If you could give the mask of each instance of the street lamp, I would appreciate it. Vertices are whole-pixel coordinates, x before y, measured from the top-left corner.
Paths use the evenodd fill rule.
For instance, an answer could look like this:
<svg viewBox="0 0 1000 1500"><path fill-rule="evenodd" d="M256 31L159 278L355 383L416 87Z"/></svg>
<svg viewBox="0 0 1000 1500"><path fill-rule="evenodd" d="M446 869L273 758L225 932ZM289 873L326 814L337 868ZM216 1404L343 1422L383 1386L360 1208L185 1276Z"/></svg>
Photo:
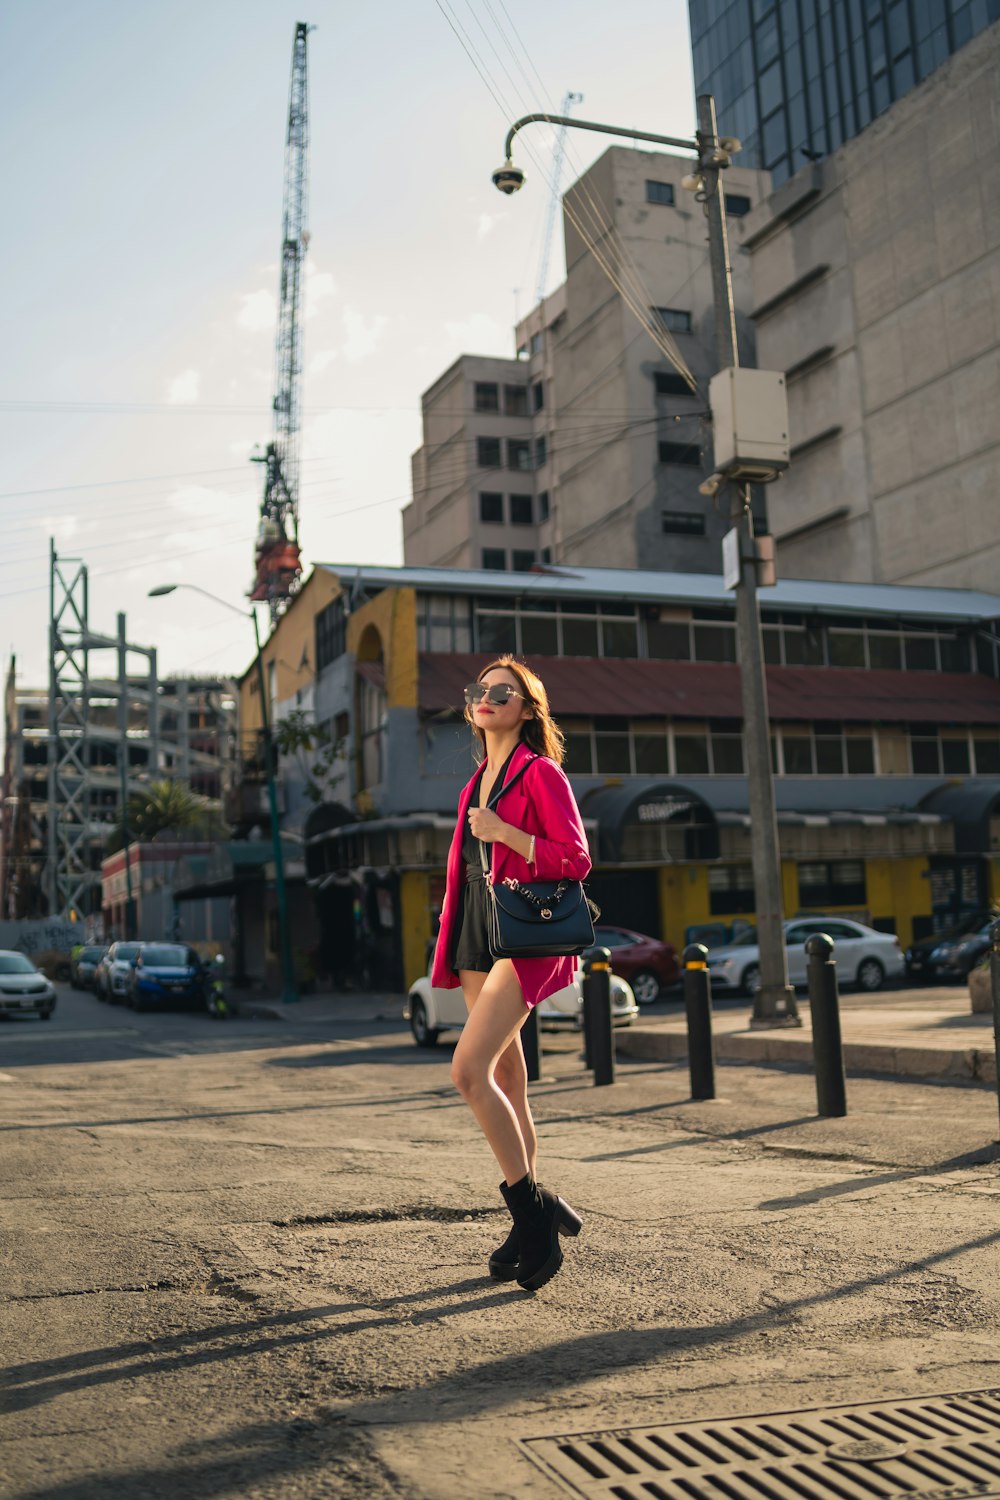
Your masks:
<svg viewBox="0 0 1000 1500"><path fill-rule="evenodd" d="M283 854L278 816L277 793L273 763L273 745L258 623L255 610L245 611L214 594L195 585L170 583L149 589L149 597L162 597L180 588L196 592L244 619L250 618L253 623L256 652L256 667L261 706L266 772L273 848L282 976L282 1004L298 1001L291 951Z"/></svg>
<svg viewBox="0 0 1000 1500"><path fill-rule="evenodd" d="M783 927L782 890L759 602L757 596L757 564L748 486L736 481L731 487L730 521L738 542L739 577L735 587L737 637L739 641L745 748L748 762L748 795L752 835L751 844L760 962L760 987L754 997L753 1025L801 1025L788 974ZM719 370L738 367L739 361L724 199L719 177L741 145L736 139L718 137L714 98L708 94L698 97L698 128L694 138L678 138L562 116L531 114L516 120L506 135L503 166L493 173L494 185L507 196L521 189L526 176L512 161L513 136L528 123L541 122L673 147L696 158L693 172L682 185L695 188L706 205Z"/></svg>

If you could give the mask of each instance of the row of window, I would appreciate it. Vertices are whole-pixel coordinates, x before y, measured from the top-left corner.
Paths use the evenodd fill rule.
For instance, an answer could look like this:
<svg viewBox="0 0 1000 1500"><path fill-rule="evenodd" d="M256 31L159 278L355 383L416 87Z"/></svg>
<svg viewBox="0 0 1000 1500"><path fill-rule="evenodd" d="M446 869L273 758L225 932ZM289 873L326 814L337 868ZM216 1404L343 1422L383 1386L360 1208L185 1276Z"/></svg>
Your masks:
<svg viewBox="0 0 1000 1500"><path fill-rule="evenodd" d="M529 385L492 382L474 382L474 408L476 412L502 414L508 416L527 416L542 410L545 404L544 383L538 380Z"/></svg>
<svg viewBox="0 0 1000 1500"><path fill-rule="evenodd" d="M534 549L510 549L510 569L516 572L526 572L531 570L539 560L544 564L551 562L551 548L545 547L542 551L540 560ZM503 548L483 548L481 552L481 565L483 569L491 571L505 571L508 567L508 551ZM490 650L495 649L487 646L481 649Z"/></svg>
<svg viewBox="0 0 1000 1500"><path fill-rule="evenodd" d="M549 491L542 491L537 497L537 518L536 513L536 497L525 493L510 494L506 497L500 492L479 492L479 515L481 523L496 524L531 525L549 520Z"/></svg>
<svg viewBox="0 0 1000 1500"><path fill-rule="evenodd" d="M647 202L660 205L673 206L675 202L675 190L673 184L647 179L645 183L645 194ZM726 213L734 218L745 216L752 207L751 199L745 195L733 193L725 193Z"/></svg>
<svg viewBox="0 0 1000 1500"><path fill-rule="evenodd" d="M867 903L864 862L860 860L803 861L797 865L799 901L801 908L865 907ZM752 865L742 864L710 866L708 872L710 915L727 916L753 912L756 907ZM823 930L832 936L839 936L835 932L836 924L824 923Z"/></svg>
<svg viewBox="0 0 1000 1500"><path fill-rule="evenodd" d="M566 769L577 774L693 776L742 775L746 767L739 721L718 721L701 730L678 723L598 717L588 724L568 720L563 726L567 744ZM871 729L822 723L777 727L771 733L772 772L777 776L843 776L885 774L879 762L877 742ZM971 727L937 732L920 727L908 731L909 765L904 775L1000 775L1000 731Z"/></svg>
<svg viewBox="0 0 1000 1500"><path fill-rule="evenodd" d="M526 472L543 467L548 458L547 438L544 434L533 439L525 437L502 439L498 437L479 436L476 440L476 460L479 468L504 468L504 441L506 445L506 467L513 470Z"/></svg>

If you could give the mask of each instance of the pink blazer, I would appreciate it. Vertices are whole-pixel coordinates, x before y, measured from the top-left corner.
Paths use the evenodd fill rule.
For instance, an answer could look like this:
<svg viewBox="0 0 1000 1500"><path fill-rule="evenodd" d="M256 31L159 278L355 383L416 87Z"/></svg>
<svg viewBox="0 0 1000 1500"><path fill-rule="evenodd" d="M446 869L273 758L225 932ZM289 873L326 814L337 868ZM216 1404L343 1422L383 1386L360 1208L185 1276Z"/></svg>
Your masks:
<svg viewBox="0 0 1000 1500"><path fill-rule="evenodd" d="M591 867L588 843L577 804L566 775L553 761L543 756L534 761L510 792L503 797L495 811L503 821L536 837L534 866L500 841L489 845L493 881L512 876L520 880L584 879ZM452 989L460 983L451 961L458 907L465 876L462 846L469 807L479 782L481 767L466 785L459 799L457 824L448 856L446 888L432 970L432 985ZM572 982L576 963L573 957L520 959L512 961L529 1008ZM505 777L505 786L535 753L522 743L514 752Z"/></svg>

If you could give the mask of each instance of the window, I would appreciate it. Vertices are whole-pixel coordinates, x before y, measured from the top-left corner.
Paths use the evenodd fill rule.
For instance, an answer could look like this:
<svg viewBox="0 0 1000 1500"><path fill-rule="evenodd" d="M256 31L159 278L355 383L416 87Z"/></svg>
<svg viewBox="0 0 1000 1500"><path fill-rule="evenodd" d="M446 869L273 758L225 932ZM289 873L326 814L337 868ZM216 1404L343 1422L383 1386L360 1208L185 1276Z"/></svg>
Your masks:
<svg viewBox="0 0 1000 1500"><path fill-rule="evenodd" d="M539 521L544 522L548 520L550 515L550 507L549 492L546 490L540 492L538 499Z"/></svg>
<svg viewBox="0 0 1000 1500"><path fill-rule="evenodd" d="M782 735L782 744L784 756L784 771L786 775L810 775L813 771L812 748L812 739L809 733L797 734L784 731Z"/></svg>
<svg viewBox="0 0 1000 1500"><path fill-rule="evenodd" d="M317 672L344 654L346 647L346 618L342 596L338 596L331 604L317 614L315 621L315 655Z"/></svg>
<svg viewBox="0 0 1000 1500"><path fill-rule="evenodd" d="M596 619L575 619L562 617L562 654L571 657L595 657L599 654L598 647L598 628Z"/></svg>
<svg viewBox="0 0 1000 1500"><path fill-rule="evenodd" d="M942 734L941 744L942 758L942 769L945 774L969 774L971 770L971 764L970 749L967 736L957 738Z"/></svg>
<svg viewBox="0 0 1000 1500"><path fill-rule="evenodd" d="M545 405L544 386L543 382L540 380L533 383L531 387L531 404L533 412L537 412L543 409Z"/></svg>
<svg viewBox="0 0 1000 1500"><path fill-rule="evenodd" d="M654 375L655 394L659 396L674 396L689 397L693 394L685 379L679 374L663 371L656 371Z"/></svg>
<svg viewBox="0 0 1000 1500"><path fill-rule="evenodd" d="M516 653L518 649L516 622L513 616L488 613L481 613L477 619L477 648L480 652L493 654ZM504 568L504 554L501 550L499 568Z"/></svg>
<svg viewBox="0 0 1000 1500"><path fill-rule="evenodd" d="M690 626L685 622L664 621L651 619L646 622L647 650L650 658L665 660L691 660Z"/></svg>
<svg viewBox="0 0 1000 1500"><path fill-rule="evenodd" d="M645 180L646 201L650 203L672 206L675 201L674 188L672 184L654 180Z"/></svg>
<svg viewBox="0 0 1000 1500"><path fill-rule="evenodd" d="M706 734L674 733L674 744L676 775L701 775L709 773L709 753L708 738Z"/></svg>
<svg viewBox="0 0 1000 1500"><path fill-rule="evenodd" d="M479 467L488 468L498 468L502 466L501 442L499 438L479 436L476 440L477 463Z"/></svg>
<svg viewBox="0 0 1000 1500"><path fill-rule="evenodd" d="M706 523L705 516L699 513L662 511L661 516L661 528L663 533L668 534L691 535L704 536L706 531Z"/></svg>
<svg viewBox="0 0 1000 1500"><path fill-rule="evenodd" d="M547 461L547 439L545 435L541 435L535 439L535 468L541 468Z"/></svg>
<svg viewBox="0 0 1000 1500"><path fill-rule="evenodd" d="M634 618L630 620L602 620L602 655L606 657L637 658L638 654L637 622Z"/></svg>
<svg viewBox="0 0 1000 1500"><path fill-rule="evenodd" d="M474 409L478 412L499 412L499 388L497 383L476 382L474 386Z"/></svg>
<svg viewBox="0 0 1000 1500"><path fill-rule="evenodd" d="M546 546L541 549L541 561L543 565L547 565L551 564L552 558L551 547Z"/></svg>
<svg viewBox="0 0 1000 1500"><path fill-rule="evenodd" d="M509 438L507 442L507 466L511 469L521 471L528 471L532 468L530 440L525 438Z"/></svg>
<svg viewBox="0 0 1000 1500"><path fill-rule="evenodd" d="M737 733L711 733L710 744L713 774L719 775L726 774L741 775L744 771L742 736Z"/></svg>
<svg viewBox="0 0 1000 1500"><path fill-rule="evenodd" d="M537 332L531 336L530 343L530 351L532 355L539 354L542 350L542 336L541 332Z"/></svg>
<svg viewBox="0 0 1000 1500"><path fill-rule="evenodd" d="M510 494L510 519L512 524L519 525L533 525L533 497L529 494Z"/></svg>
<svg viewBox="0 0 1000 1500"><path fill-rule="evenodd" d="M515 572L529 572L536 562L535 551L528 549L514 549L512 553L512 567ZM553 629L553 639L556 633Z"/></svg>
<svg viewBox="0 0 1000 1500"><path fill-rule="evenodd" d="M749 863L729 866L710 866L708 871L709 883L709 913L714 916L752 913L755 908L755 900L752 867Z"/></svg>
<svg viewBox="0 0 1000 1500"><path fill-rule="evenodd" d="M1000 775L1000 734L974 734L973 740L976 774L981 775Z"/></svg>
<svg viewBox="0 0 1000 1500"><path fill-rule="evenodd" d="M631 758L627 720L613 717L597 716L594 722L597 772L608 774L631 774Z"/></svg>
<svg viewBox="0 0 1000 1500"><path fill-rule="evenodd" d="M522 616L520 623L520 651L527 656L558 656L558 621L556 615L543 616ZM528 571L534 562L534 554L514 551L514 570ZM527 568L523 568L518 560L523 557L531 558Z"/></svg>
<svg viewBox="0 0 1000 1500"><path fill-rule="evenodd" d="M804 907L864 906L866 902L864 863L860 860L834 860L832 861L801 863L798 867L800 905Z"/></svg>
<svg viewBox="0 0 1000 1500"><path fill-rule="evenodd" d="M418 649L423 652L467 652L472 650L470 602L467 596L448 594L420 594L417 601Z"/></svg>
<svg viewBox="0 0 1000 1500"><path fill-rule="evenodd" d="M502 524L504 519L503 512L503 494L496 492L480 492L479 497L480 521L487 524Z"/></svg>
<svg viewBox="0 0 1000 1500"><path fill-rule="evenodd" d="M660 463L681 465L695 467L701 467L701 458L699 446L692 444L684 444L661 440L658 444L658 458Z"/></svg>
<svg viewBox="0 0 1000 1500"><path fill-rule="evenodd" d="M565 749L564 770L570 774L591 774L593 770L593 752L590 732L578 732L568 731L565 736Z"/></svg>
<svg viewBox="0 0 1000 1500"><path fill-rule="evenodd" d="M937 668L936 642L934 636L904 636L904 643L906 671L918 671L922 670L933 671Z"/></svg>
<svg viewBox="0 0 1000 1500"><path fill-rule="evenodd" d="M736 647L735 628L731 625L711 625L698 622L694 626L693 632L694 642L694 659L700 661L734 662L736 658Z"/></svg>
<svg viewBox="0 0 1000 1500"><path fill-rule="evenodd" d="M481 555L482 559L482 568L486 570L497 570L501 571L506 569L506 551L501 548L484 548Z"/></svg>
<svg viewBox="0 0 1000 1500"><path fill-rule="evenodd" d="M504 385L504 405L506 414L512 416L526 416L528 412L528 387L523 385Z"/></svg>
<svg viewBox="0 0 1000 1500"><path fill-rule="evenodd" d="M911 732L910 738L911 760L913 774L941 774L941 747L937 734L925 732Z"/></svg>
<svg viewBox="0 0 1000 1500"><path fill-rule="evenodd" d="M634 745L635 771L637 775L669 775L669 747L666 732L662 728L657 734L644 728L635 730L633 737Z"/></svg>
<svg viewBox="0 0 1000 1500"><path fill-rule="evenodd" d="M740 194L725 193L725 204L727 215L734 217L742 217L749 213L752 207L752 201L748 196Z"/></svg>
<svg viewBox="0 0 1000 1500"><path fill-rule="evenodd" d="M836 667L865 667L865 645L864 636L862 632L831 631L829 638L830 665Z"/></svg>
<svg viewBox="0 0 1000 1500"><path fill-rule="evenodd" d="M654 311L657 317L669 331L676 333L690 333L692 329L692 317L690 311L667 307L656 307Z"/></svg>

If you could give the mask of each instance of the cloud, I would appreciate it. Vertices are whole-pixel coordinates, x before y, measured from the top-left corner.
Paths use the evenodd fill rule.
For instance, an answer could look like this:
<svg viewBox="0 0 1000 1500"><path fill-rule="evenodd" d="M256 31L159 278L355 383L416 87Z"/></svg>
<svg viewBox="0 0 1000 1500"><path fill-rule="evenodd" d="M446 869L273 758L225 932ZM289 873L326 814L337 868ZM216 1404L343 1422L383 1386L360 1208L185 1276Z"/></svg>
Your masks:
<svg viewBox="0 0 1000 1500"><path fill-rule="evenodd" d="M169 404L191 404L197 401L199 393L201 376L197 370L187 369L167 383L166 399Z"/></svg>
<svg viewBox="0 0 1000 1500"><path fill-rule="evenodd" d="M320 375L338 358L338 350L329 348L318 351L309 362L306 372L311 375Z"/></svg>
<svg viewBox="0 0 1000 1500"><path fill-rule="evenodd" d="M481 240L489 235L496 224L500 222L506 215L502 213L492 214L484 212L479 215L477 226L477 238Z"/></svg>
<svg viewBox="0 0 1000 1500"><path fill-rule="evenodd" d="M462 353L512 357L514 352L511 330L485 314L476 313L462 322L446 323L445 330L450 344Z"/></svg>
<svg viewBox="0 0 1000 1500"><path fill-rule="evenodd" d="M352 363L360 361L375 351L382 333L387 325L389 319L382 315L375 315L367 322L363 313L354 306L347 306L343 313L343 323L346 335L342 350L345 358Z"/></svg>
<svg viewBox="0 0 1000 1500"><path fill-rule="evenodd" d="M252 293L243 294L241 299L242 305L236 319L238 326L253 332L274 331L277 318L277 305L275 296L269 291L262 289Z"/></svg>
<svg viewBox="0 0 1000 1500"><path fill-rule="evenodd" d="M310 262L306 262L305 271L305 317L310 320L321 311L322 303L338 295L338 288L332 273L313 270Z"/></svg>

